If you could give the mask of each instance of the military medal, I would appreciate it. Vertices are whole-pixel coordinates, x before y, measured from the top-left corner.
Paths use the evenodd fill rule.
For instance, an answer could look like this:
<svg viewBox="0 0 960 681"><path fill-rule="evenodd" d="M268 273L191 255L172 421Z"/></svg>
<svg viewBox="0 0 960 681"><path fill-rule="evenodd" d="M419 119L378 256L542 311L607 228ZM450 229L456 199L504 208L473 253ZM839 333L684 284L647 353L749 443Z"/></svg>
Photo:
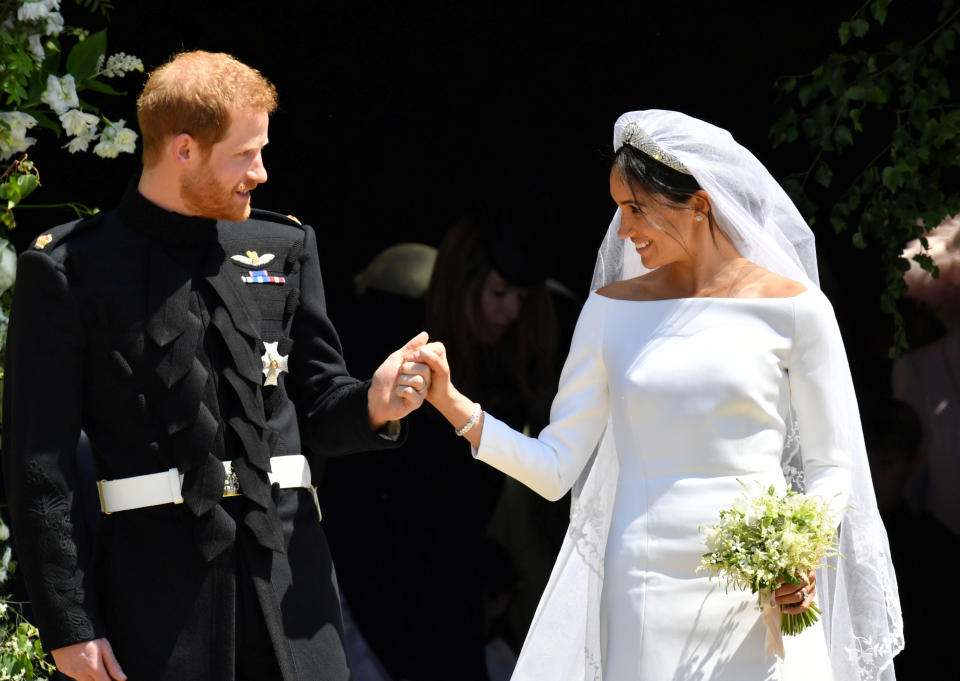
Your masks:
<svg viewBox="0 0 960 681"><path fill-rule="evenodd" d="M241 277L241 280L245 283L257 283L280 284L285 284L285 276L271 275L267 270L256 270L254 271L249 271L246 275Z"/></svg>
<svg viewBox="0 0 960 681"><path fill-rule="evenodd" d="M281 372L289 372L288 365L288 355L280 355L278 349L278 342L264 342L265 351L261 358L262 362L262 371L265 377L264 386L278 386L278 377Z"/></svg>

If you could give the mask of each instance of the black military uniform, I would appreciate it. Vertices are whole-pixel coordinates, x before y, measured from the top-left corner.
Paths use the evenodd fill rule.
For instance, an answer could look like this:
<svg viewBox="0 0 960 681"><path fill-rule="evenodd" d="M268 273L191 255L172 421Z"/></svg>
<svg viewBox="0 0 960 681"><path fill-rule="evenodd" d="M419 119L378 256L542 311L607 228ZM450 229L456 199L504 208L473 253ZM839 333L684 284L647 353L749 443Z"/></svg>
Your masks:
<svg viewBox="0 0 960 681"><path fill-rule="evenodd" d="M394 446L369 428L366 384L347 375L336 333L327 317L314 232L284 217L257 211L247 222L231 223L170 213L147 201L132 184L116 210L52 230L21 256L8 340L4 403L3 469L17 553L47 650L106 635L127 675L136 681L247 678L262 661L261 677L317 681L348 678L335 576L311 489L280 489L268 480L271 457L303 453L309 458ZM75 453L81 428L89 435L98 479L110 480L180 469L183 501L103 515L93 543L85 540L76 486ZM231 460L243 496L224 498L224 460ZM265 385L266 358L289 358L275 386Z"/></svg>

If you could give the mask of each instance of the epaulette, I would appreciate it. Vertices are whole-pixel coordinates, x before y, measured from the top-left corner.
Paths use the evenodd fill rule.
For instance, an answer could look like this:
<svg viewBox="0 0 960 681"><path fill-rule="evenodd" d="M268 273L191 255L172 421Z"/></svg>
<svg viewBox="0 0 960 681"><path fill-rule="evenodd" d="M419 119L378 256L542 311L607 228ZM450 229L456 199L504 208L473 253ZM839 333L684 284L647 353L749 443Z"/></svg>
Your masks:
<svg viewBox="0 0 960 681"><path fill-rule="evenodd" d="M38 236L31 246L32 250L50 251L60 243L71 235L79 233L101 222L104 216L104 212L99 212L68 223L62 224Z"/></svg>
<svg viewBox="0 0 960 681"><path fill-rule="evenodd" d="M251 218L268 220L285 224L302 227L301 221L292 215L286 215L272 211L255 208L251 208Z"/></svg>

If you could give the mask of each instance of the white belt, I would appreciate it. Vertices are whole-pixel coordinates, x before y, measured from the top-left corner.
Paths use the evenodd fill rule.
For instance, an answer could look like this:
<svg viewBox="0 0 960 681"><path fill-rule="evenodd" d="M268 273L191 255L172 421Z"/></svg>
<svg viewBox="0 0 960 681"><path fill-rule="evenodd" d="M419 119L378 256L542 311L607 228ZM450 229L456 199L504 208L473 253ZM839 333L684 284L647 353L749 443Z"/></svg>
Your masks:
<svg viewBox="0 0 960 681"><path fill-rule="evenodd" d="M184 501L181 493L183 476L175 467L165 472L97 482L102 510L105 514L165 504L179 504ZM301 454L271 457L270 463L272 471L268 475L271 484L278 483L280 488L307 488L316 493L312 486L310 467L305 457ZM222 461L226 474L223 493L224 498L242 494L231 461Z"/></svg>

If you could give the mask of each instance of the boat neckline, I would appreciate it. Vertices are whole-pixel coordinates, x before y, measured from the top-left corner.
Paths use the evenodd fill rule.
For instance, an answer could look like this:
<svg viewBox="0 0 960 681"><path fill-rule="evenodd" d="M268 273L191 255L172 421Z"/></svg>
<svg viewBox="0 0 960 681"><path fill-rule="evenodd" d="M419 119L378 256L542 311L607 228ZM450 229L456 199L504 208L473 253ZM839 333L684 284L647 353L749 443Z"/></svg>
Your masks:
<svg viewBox="0 0 960 681"><path fill-rule="evenodd" d="M809 287L803 291L792 296L762 297L727 297L707 296L685 297L641 300L613 298L602 294L597 291L590 291L591 295L596 295L597 297L612 301L634 303L653 303L664 302L697 301L699 300L708 301L787 301L794 300L811 292L813 289Z"/></svg>

